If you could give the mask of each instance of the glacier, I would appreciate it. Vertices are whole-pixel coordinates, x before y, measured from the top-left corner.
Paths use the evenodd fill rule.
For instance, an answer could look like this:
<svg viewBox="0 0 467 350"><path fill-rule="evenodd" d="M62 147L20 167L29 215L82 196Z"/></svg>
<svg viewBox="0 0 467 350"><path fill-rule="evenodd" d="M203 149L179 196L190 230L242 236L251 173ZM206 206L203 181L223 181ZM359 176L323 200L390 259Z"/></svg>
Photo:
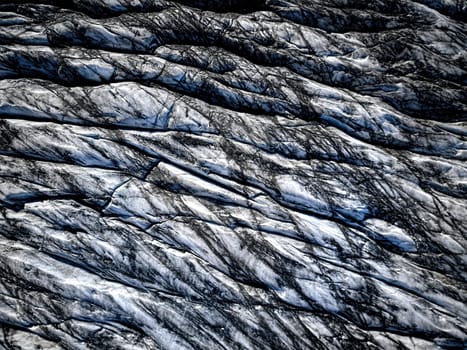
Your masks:
<svg viewBox="0 0 467 350"><path fill-rule="evenodd" d="M467 4L463 1L437 0L227 0L43 0L0 3L0 349L464 349L467 345Z"/></svg>

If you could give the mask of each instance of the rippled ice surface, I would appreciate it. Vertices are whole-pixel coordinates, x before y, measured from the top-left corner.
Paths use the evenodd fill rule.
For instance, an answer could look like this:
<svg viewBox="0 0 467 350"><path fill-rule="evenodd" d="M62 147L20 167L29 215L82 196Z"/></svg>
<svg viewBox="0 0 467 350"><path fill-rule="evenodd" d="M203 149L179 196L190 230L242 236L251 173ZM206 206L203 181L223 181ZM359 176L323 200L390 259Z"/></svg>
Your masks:
<svg viewBox="0 0 467 350"><path fill-rule="evenodd" d="M467 119L467 5L458 1L265 0L192 1L138 0L42 0L34 3L16 2L0 4L0 349L461 349L466 345Z"/></svg>

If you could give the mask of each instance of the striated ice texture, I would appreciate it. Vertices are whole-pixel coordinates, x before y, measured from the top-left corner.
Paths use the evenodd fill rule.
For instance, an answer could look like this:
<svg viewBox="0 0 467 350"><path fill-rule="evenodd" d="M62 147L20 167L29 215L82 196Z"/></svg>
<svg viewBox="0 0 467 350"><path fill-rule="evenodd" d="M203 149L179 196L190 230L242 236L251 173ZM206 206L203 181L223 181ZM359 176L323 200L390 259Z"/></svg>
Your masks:
<svg viewBox="0 0 467 350"><path fill-rule="evenodd" d="M2 350L37 349L463 349L467 343L467 2L442 0L221 0L45 0L0 3L0 346Z"/></svg>

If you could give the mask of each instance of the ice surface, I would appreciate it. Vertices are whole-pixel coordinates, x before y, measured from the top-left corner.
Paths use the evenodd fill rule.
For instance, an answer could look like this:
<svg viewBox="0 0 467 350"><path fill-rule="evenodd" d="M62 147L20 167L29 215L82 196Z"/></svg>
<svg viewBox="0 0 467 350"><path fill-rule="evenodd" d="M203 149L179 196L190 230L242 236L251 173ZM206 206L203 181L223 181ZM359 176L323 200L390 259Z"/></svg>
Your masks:
<svg viewBox="0 0 467 350"><path fill-rule="evenodd" d="M10 349L380 349L463 349L467 338L466 257L467 208L466 47L465 5L447 0L400 1L230 0L222 2L207 0L74 0L69 2L45 0L38 3L0 4L0 348Z"/></svg>

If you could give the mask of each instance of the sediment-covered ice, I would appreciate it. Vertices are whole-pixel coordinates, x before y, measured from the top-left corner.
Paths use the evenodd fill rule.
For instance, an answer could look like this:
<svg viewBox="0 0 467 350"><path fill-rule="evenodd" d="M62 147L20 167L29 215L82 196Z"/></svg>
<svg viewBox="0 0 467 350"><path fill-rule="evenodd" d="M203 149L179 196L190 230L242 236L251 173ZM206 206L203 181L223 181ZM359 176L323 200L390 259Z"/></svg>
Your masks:
<svg viewBox="0 0 467 350"><path fill-rule="evenodd" d="M467 345L466 235L467 229L467 68L467 6L461 1L430 0L352 1L134 0L43 0L33 3L13 2L0 4L0 349L462 349Z"/></svg>

